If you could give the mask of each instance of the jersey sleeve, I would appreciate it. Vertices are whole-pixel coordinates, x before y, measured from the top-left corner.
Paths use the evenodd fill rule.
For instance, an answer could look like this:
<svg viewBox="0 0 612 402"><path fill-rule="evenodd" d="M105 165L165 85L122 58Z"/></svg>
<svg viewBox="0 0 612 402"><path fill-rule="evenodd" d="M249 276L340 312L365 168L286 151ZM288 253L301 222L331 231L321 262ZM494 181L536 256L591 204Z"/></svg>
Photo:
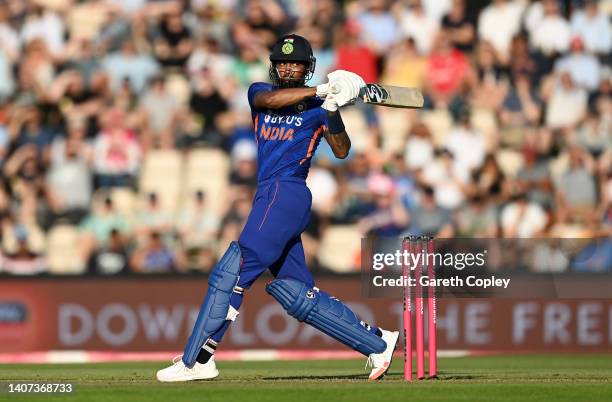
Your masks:
<svg viewBox="0 0 612 402"><path fill-rule="evenodd" d="M254 105L254 99L256 94L263 91L271 91L273 87L272 85L267 83L261 82L256 82L252 84L251 84L248 90L248 101L252 111L256 109Z"/></svg>
<svg viewBox="0 0 612 402"><path fill-rule="evenodd" d="M324 108L319 108L319 112L320 124L324 126L324 130L325 132L328 128L328 119L327 110L323 109Z"/></svg>

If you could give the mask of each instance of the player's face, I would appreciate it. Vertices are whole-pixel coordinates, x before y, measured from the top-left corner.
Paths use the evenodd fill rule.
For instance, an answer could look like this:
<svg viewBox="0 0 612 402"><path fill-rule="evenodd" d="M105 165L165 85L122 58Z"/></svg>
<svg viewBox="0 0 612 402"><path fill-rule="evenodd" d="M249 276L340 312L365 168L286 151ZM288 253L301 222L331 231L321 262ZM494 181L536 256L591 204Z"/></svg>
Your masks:
<svg viewBox="0 0 612 402"><path fill-rule="evenodd" d="M284 81L298 80L304 77L305 73L306 67L303 63L297 62L280 62L276 64L276 68L280 78Z"/></svg>

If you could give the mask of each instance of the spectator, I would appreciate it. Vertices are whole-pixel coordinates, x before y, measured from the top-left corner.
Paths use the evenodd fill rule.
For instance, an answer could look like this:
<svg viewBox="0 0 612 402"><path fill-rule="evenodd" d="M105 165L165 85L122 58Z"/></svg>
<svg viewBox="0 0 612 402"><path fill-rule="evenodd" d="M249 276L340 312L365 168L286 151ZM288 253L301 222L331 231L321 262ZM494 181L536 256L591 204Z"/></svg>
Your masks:
<svg viewBox="0 0 612 402"><path fill-rule="evenodd" d="M254 36L258 38L261 44L269 47L274 44L277 37L285 33L291 29L293 21L287 16L279 3L275 0L273 1L263 2L256 0L249 0L246 2L245 15L245 23L247 24Z"/></svg>
<svg viewBox="0 0 612 402"><path fill-rule="evenodd" d="M423 88L424 84L427 59L423 56L418 54L413 38L407 38L402 41L398 42L388 56L383 73L382 82L388 85L392 85L419 88Z"/></svg>
<svg viewBox="0 0 612 402"><path fill-rule="evenodd" d="M58 59L63 56L64 46L64 32L65 28L62 20L57 14L41 5L36 2L28 2L26 21L21 29L20 38L23 45L35 39L41 39L53 57Z"/></svg>
<svg viewBox="0 0 612 402"><path fill-rule="evenodd" d="M104 57L102 61L102 67L108 74L110 78L110 86L113 91L118 91L125 81L126 81L133 91L137 93L142 93L146 87L146 83L158 72L159 68L154 59L145 54L139 54L136 49L134 42L131 40L126 40L122 45L120 51L112 53Z"/></svg>
<svg viewBox="0 0 612 402"><path fill-rule="evenodd" d="M197 41L193 50L187 62L186 67L190 77L197 83L203 71L206 71L211 78L213 82L218 83L227 80L233 61L232 57L228 54L222 53L220 44L215 38L207 37Z"/></svg>
<svg viewBox="0 0 612 402"><path fill-rule="evenodd" d="M10 17L8 4L4 3L0 3L0 54L3 54L7 61L11 63L17 60L20 50L19 36L17 31L11 26L9 18ZM0 82L0 86L5 83Z"/></svg>
<svg viewBox="0 0 612 402"><path fill-rule="evenodd" d="M495 0L490 4L484 8L479 17L478 22L478 34L479 38L489 41L495 49L499 58L503 63L507 63L512 39L519 31L520 27L520 21L524 8L522 2L514 0Z"/></svg>
<svg viewBox="0 0 612 402"><path fill-rule="evenodd" d="M450 101L459 91L469 77L470 71L470 66L468 61L464 54L458 50L453 48L447 32L440 30L434 42L432 52L428 57L425 87L426 94L430 96L434 105L441 107L447 105Z"/></svg>
<svg viewBox="0 0 612 402"><path fill-rule="evenodd" d="M540 155L537 150L531 149L525 149L523 153L525 164L518 172L516 178L519 191L527 194L528 201L537 203L545 209L551 208L553 204L553 189L550 170L547 160Z"/></svg>
<svg viewBox="0 0 612 402"><path fill-rule="evenodd" d="M316 69L309 83L312 86L321 84L327 82L327 74L334 70L335 52L331 47L325 47L325 32L320 28L314 27L309 29L306 36L310 42L313 49L313 53L316 60Z"/></svg>
<svg viewBox="0 0 612 402"><path fill-rule="evenodd" d="M436 204L434 196L434 190L429 187L424 187L420 192L420 201L418 205L409 211L409 225L408 233L415 235L428 235L438 237L448 237L453 235L451 220L451 215L449 211L442 208Z"/></svg>
<svg viewBox="0 0 612 402"><path fill-rule="evenodd" d="M575 10L571 18L571 30L573 34L582 38L585 42L585 47L587 51L593 54L604 57L609 56L610 51L612 51L612 34L610 26L609 18L600 8L600 2L597 0L584 0L584 8Z"/></svg>
<svg viewBox="0 0 612 402"><path fill-rule="evenodd" d="M530 35L532 48L536 49L548 57L565 52L569 49L569 45L571 37L571 33L569 24L561 14L557 0L542 0L544 16L533 29Z"/></svg>
<svg viewBox="0 0 612 402"><path fill-rule="evenodd" d="M609 272L612 268L612 239L608 238L599 238L592 241L578 253L571 265L574 272Z"/></svg>
<svg viewBox="0 0 612 402"><path fill-rule="evenodd" d="M545 228L548 222L548 218L544 209L536 203L528 201L526 194L519 193L501 210L501 228L503 236L507 238L528 238L537 237Z"/></svg>
<svg viewBox="0 0 612 402"><path fill-rule="evenodd" d="M179 102L167 88L165 76L156 76L152 81L149 89L142 97L140 103L141 110L143 114L143 121L146 126L143 137L146 148L159 147L164 149L173 148L175 143L174 134L174 129L180 108Z"/></svg>
<svg viewBox="0 0 612 402"><path fill-rule="evenodd" d="M229 109L229 104L220 91L211 71L204 67L193 79L194 83L194 89L191 95L189 103L190 108L197 125L199 128L195 138L188 139L191 141L199 140L210 144L219 145L222 140L218 131L217 126L216 117L220 114L225 112Z"/></svg>
<svg viewBox="0 0 612 402"><path fill-rule="evenodd" d="M475 238L494 238L498 236L497 217L497 212L495 206L479 195L475 195L470 200L466 208L461 209L455 214L455 219L457 230L457 236Z"/></svg>
<svg viewBox="0 0 612 402"><path fill-rule="evenodd" d="M103 247L107 245L112 232L115 230L121 233L127 233L130 229L126 219L117 212L111 198L105 197L102 202L96 200L93 202L92 209L89 215L81 222L80 226L82 233L81 240L79 246L83 261L87 261L95 249L99 247Z"/></svg>
<svg viewBox="0 0 612 402"><path fill-rule="evenodd" d="M363 234L386 237L398 236L404 229L408 222L408 214L397 195L392 179L388 176L383 174L372 174L368 180L368 188L374 199L374 207L366 216L359 221L359 226Z"/></svg>
<svg viewBox="0 0 612 402"><path fill-rule="evenodd" d="M379 57L385 54L396 41L398 29L395 19L389 9L389 5L387 0L372 0L367 3L367 9L357 15L356 20L361 28L360 33L360 40L365 44Z"/></svg>
<svg viewBox="0 0 612 402"><path fill-rule="evenodd" d="M338 184L332 173L327 170L316 167L312 167L309 173L307 180L308 186L311 190L312 194L312 209L318 214L324 216L330 216L337 206L336 204L338 197Z"/></svg>
<svg viewBox="0 0 612 402"><path fill-rule="evenodd" d="M449 11L444 17L441 24L444 29L448 30L453 44L455 48L465 53L469 53L472 51L476 30L476 22L473 16L466 12L465 0L453 0L451 9Z"/></svg>
<svg viewBox="0 0 612 402"><path fill-rule="evenodd" d="M585 89L589 92L593 92L599 84L600 80L600 63L596 57L585 52L583 40L579 37L575 37L571 40L570 47L571 53L559 59L555 65L555 73L568 72L576 85Z"/></svg>
<svg viewBox="0 0 612 402"><path fill-rule="evenodd" d="M148 235L148 240L146 244L136 249L130 258L130 264L135 273L157 273L180 272L185 272L187 262L185 254L180 250L172 250L163 244L160 233L152 232Z"/></svg>
<svg viewBox="0 0 612 402"><path fill-rule="evenodd" d="M46 177L47 198L54 216L53 220L65 219L76 226L86 214L90 204L92 194L91 165L91 149L84 141L84 129L83 122L74 121L71 125L67 139L56 139L51 148L51 165Z"/></svg>
<svg viewBox="0 0 612 402"><path fill-rule="evenodd" d="M379 73L377 57L373 50L360 42L359 37L362 27L355 21L350 20L343 26L343 33L339 38L336 48L336 58L335 68L351 71L361 76L365 82L377 82Z"/></svg>
<svg viewBox="0 0 612 402"><path fill-rule="evenodd" d="M171 245L173 239L172 236L172 215L164 208L155 192L152 192L147 194L143 209L136 214L135 221L135 231L139 241L143 243L150 233L154 232L159 234L166 245Z"/></svg>
<svg viewBox="0 0 612 402"><path fill-rule="evenodd" d="M405 37L414 39L418 52L423 55L429 54L432 46L432 42L436 35L439 27L439 22L426 14L421 0L411 0L408 4L407 9L402 10L399 16L399 21L402 33Z"/></svg>
<svg viewBox="0 0 612 402"><path fill-rule="evenodd" d="M206 203L206 197L203 191L196 191L193 197L184 209L183 207L179 214L176 227L182 241L182 243L186 250L191 253L197 253L204 249L216 249L216 244L217 234L220 227L220 221L215 213L209 209Z"/></svg>
<svg viewBox="0 0 612 402"><path fill-rule="evenodd" d="M476 78L473 89L471 104L475 107L494 110L499 110L501 104L508 91L508 83L507 70L500 65L496 57L495 52L491 44L486 41L480 41L477 47L476 60Z"/></svg>
<svg viewBox="0 0 612 402"><path fill-rule="evenodd" d="M592 157L596 160L599 158L603 162L609 152L612 151L612 136L610 135L612 128L611 122L606 122L597 112L591 109L588 113L586 118L582 124L577 128L576 141L578 145L588 151Z"/></svg>
<svg viewBox="0 0 612 402"><path fill-rule="evenodd" d="M435 201L437 205L447 210L452 210L458 208L463 204L469 181L469 173L463 165L457 163L452 153L445 149L438 151L438 156L434 162L427 165L422 169L421 181L433 188Z"/></svg>
<svg viewBox="0 0 612 402"><path fill-rule="evenodd" d="M134 177L137 172L141 150L134 133L126 127L124 122L125 114L120 110L116 108L109 111L102 117L102 130L97 136L93 145L93 165L96 176L97 187L128 186L132 184Z"/></svg>
<svg viewBox="0 0 612 402"><path fill-rule="evenodd" d="M457 169L466 171L468 174L482 166L486 155L486 145L485 140L481 132L472 126L471 119L471 112L468 108L463 108L458 112L456 125L448 134L446 140L446 147L454 157Z"/></svg>
<svg viewBox="0 0 612 402"><path fill-rule="evenodd" d="M230 175L230 183L234 185L244 185L254 189L257 187L257 147L252 140L239 140L234 146L231 153L232 163L232 171Z"/></svg>
<svg viewBox="0 0 612 402"><path fill-rule="evenodd" d="M88 261L87 268L88 273L95 275L120 275L128 273L129 267L128 251L122 234L117 229L111 229L109 237L108 244L103 245L95 250Z"/></svg>
<svg viewBox="0 0 612 402"><path fill-rule="evenodd" d="M565 72L550 78L548 82L544 84L542 91L542 97L547 101L548 105L545 117L546 126L550 128L561 128L568 129L576 126L586 114L588 96L585 90L575 85L569 73Z"/></svg>
<svg viewBox="0 0 612 402"><path fill-rule="evenodd" d="M16 244L13 250L3 250L3 270L8 273L16 275L33 275L46 272L47 268L44 256L34 250L28 240L29 235L27 229L19 225L13 226L13 234ZM2 228L4 233L11 233L6 228Z"/></svg>
<svg viewBox="0 0 612 402"><path fill-rule="evenodd" d="M528 126L536 126L539 122L541 118L542 108L542 102L537 93L530 83L530 77L524 73L517 73L514 78L514 84L509 90L503 102L499 116L501 121L504 126L509 127L524 128Z"/></svg>
<svg viewBox="0 0 612 402"><path fill-rule="evenodd" d="M422 169L428 166L434 159L434 150L435 146L433 142L431 133L426 125L422 123L419 123L412 128L411 133L406 143L404 159L409 169L412 170Z"/></svg>
<svg viewBox="0 0 612 402"><path fill-rule="evenodd" d="M183 67L187 61L193 48L193 43L190 30L184 25L180 9L173 9L163 15L157 29L157 34L153 39L153 44L154 54L158 62L164 67Z"/></svg>
<svg viewBox="0 0 612 402"><path fill-rule="evenodd" d="M596 206L597 194L596 182L592 174L594 169L594 165L592 160L584 150L576 146L572 146L569 150L570 166L563 174L557 188L557 209L559 221L564 222L569 220L588 221L592 220L592 215Z"/></svg>
<svg viewBox="0 0 612 402"><path fill-rule="evenodd" d="M12 65L12 61L10 58L10 49L8 49L8 44L3 43L2 32L2 25L0 25L0 102L2 102L6 99L13 93L15 86L15 81L13 76Z"/></svg>

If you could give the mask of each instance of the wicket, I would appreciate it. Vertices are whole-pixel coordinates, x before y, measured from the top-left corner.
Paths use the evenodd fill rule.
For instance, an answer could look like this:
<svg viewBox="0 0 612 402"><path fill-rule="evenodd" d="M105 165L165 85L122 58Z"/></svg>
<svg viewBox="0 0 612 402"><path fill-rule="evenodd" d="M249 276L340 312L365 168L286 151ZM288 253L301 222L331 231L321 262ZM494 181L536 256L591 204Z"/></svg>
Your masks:
<svg viewBox="0 0 612 402"><path fill-rule="evenodd" d="M404 345L404 379L412 382L412 288L408 282L414 273L415 326L417 367L417 380L425 379L424 314L423 296L427 292L428 348L428 379L437 378L437 353L436 330L436 315L437 311L435 287L427 286L427 290L422 289L420 280L424 266L427 265L427 275L430 280L435 278L435 268L431 259L426 257L434 252L434 238L427 236L408 236L403 239L402 244L403 251L407 251L409 255L414 254L419 256L416 266L411 266L413 260L409 258L409 264L404 263L402 272L406 282L403 299Z"/></svg>

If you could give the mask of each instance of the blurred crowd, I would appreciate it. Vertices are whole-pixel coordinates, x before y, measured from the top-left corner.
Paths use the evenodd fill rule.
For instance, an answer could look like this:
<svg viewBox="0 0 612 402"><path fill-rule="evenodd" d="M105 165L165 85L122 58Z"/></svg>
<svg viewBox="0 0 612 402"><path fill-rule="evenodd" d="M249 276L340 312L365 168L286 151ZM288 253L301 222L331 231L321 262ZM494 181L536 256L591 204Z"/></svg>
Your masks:
<svg viewBox="0 0 612 402"><path fill-rule="evenodd" d="M357 106L341 110L353 145L349 158L337 161L323 141L313 162L308 182L313 194L313 215L303 238L307 259L314 270L351 271L359 264L359 237L428 234L440 237L588 237L608 239L612 236L612 137L611 2L588 0L478 0L355 0L181 0L0 0L0 227L2 239L0 273L27 274L65 272L115 274L134 272L184 272L209 270L231 239L236 239L249 212L256 184L256 150L246 93L251 82L268 80L269 51L278 36L293 31L310 39L318 62L310 86L324 82L330 70L343 69L359 73L365 81L421 88L427 101L423 111ZM612 269L612 243L604 240L599 263L583 270L604 271Z"/></svg>

